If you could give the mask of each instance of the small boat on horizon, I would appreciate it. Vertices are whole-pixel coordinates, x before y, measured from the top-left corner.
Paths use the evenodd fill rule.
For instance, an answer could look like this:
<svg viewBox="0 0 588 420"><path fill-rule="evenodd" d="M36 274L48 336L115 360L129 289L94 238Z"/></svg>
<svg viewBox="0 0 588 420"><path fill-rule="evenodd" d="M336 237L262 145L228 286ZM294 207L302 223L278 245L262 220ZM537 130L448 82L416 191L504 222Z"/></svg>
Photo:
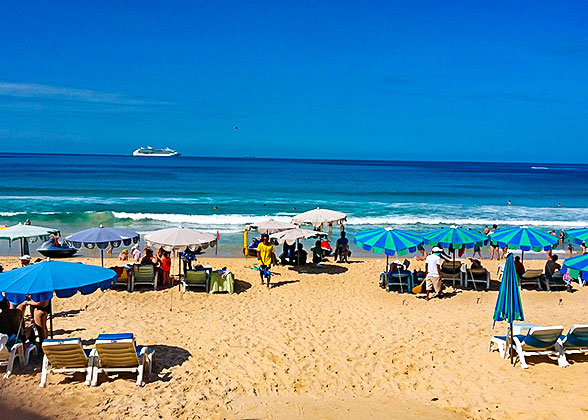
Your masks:
<svg viewBox="0 0 588 420"><path fill-rule="evenodd" d="M180 156L180 153L168 147L161 149L154 148L150 146L142 147L137 149L133 152L133 156L140 156L161 157L169 157Z"/></svg>

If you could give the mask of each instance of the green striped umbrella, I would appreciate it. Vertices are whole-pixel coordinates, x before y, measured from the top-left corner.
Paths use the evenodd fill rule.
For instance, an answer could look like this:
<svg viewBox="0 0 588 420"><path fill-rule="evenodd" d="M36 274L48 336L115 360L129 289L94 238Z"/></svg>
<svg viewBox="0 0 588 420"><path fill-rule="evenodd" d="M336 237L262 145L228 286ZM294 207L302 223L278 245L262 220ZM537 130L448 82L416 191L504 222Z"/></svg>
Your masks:
<svg viewBox="0 0 588 420"><path fill-rule="evenodd" d="M460 248L464 246L469 249L476 245L480 246L487 245L489 239L484 235L477 232L459 227L454 225L453 226L437 229L426 233L422 235L426 243L436 246L456 248L457 245Z"/></svg>
<svg viewBox="0 0 588 420"><path fill-rule="evenodd" d="M511 343L513 342L513 321L518 320L523 321L524 317L521 300L520 291L518 284L518 278L514 264L514 258L512 254L509 254L506 259L505 266L493 317L494 321L505 321L509 322L510 326ZM513 346L511 345L511 364L513 360Z"/></svg>
<svg viewBox="0 0 588 420"><path fill-rule="evenodd" d="M588 254L583 255L579 255L575 257L569 258L565 260L562 266L561 272L565 275L569 269L569 276L577 280L581 271L582 275L582 279L585 281L588 280Z"/></svg>
<svg viewBox="0 0 588 420"><path fill-rule="evenodd" d="M497 230L490 234L492 241L497 243L499 247L503 248L507 245L509 248L520 249L523 251L523 260L524 258L524 251L528 251L532 250L538 252L543 250L546 251L550 250L559 240L556 236L544 231L538 229L525 226L519 227L510 227Z"/></svg>
<svg viewBox="0 0 588 420"><path fill-rule="evenodd" d="M567 235L573 239L575 243L581 245L586 241L588 241L588 228L583 228L579 229L573 229L565 232Z"/></svg>
<svg viewBox="0 0 588 420"><path fill-rule="evenodd" d="M388 257L396 254L400 256L408 254L416 251L418 246L423 243L423 239L419 236L413 233L407 231L389 228L377 228L363 231L357 233L354 238L355 245L365 250L373 250L373 252L380 254L384 253L387 257L386 264L386 268L388 263Z"/></svg>

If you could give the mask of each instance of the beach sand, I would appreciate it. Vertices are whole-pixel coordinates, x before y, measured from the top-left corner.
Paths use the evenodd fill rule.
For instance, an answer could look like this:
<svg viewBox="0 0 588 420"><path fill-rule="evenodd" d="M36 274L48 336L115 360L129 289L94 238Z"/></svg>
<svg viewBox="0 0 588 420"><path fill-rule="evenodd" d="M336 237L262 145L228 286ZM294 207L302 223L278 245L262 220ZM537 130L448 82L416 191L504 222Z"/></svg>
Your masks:
<svg viewBox="0 0 588 420"><path fill-rule="evenodd" d="M407 419L428 418L451 419L517 419L588 418L588 389L583 385L588 372L588 358L574 356L565 370L548 358L529 358L529 370L511 366L495 352L488 353L488 338L506 331L504 322L492 329L492 314L496 300L498 283L493 281L493 292L455 290L447 299L426 301L420 296L385 292L376 284L385 261L375 258L345 264L325 263L323 268L275 268L273 288L261 287L253 258L201 258L202 263L231 269L237 278L236 294L179 293L178 287L162 291L109 291L54 300L56 337L80 337L89 346L99 333L134 332L139 343L156 349L156 366L143 387L137 387L129 375L101 377L98 387L85 387L82 376L50 375L47 388L39 389L40 362L36 359L24 371L18 366L10 379L0 379L0 418L19 418L7 409L23 409L20 418L191 419ZM588 323L588 288L574 293L523 291L522 298L526 321L544 325ZM17 258L0 258L5 269L17 265ZM543 266L544 260L528 261L528 268ZM496 279L496 263L484 262Z"/></svg>

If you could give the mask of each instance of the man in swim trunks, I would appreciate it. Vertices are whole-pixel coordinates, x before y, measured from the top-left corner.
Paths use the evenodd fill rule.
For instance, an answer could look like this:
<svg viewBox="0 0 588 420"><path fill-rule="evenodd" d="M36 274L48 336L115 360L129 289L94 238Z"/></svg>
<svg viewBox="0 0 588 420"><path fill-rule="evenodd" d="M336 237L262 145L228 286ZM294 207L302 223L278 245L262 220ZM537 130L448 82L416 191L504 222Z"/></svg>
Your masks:
<svg viewBox="0 0 588 420"><path fill-rule="evenodd" d="M268 234L262 234L262 242L260 242L257 248L257 256L259 263L259 270L262 286L264 283L264 274L267 280L267 287L270 287L270 276L271 264L276 264L276 258L273 245L270 243Z"/></svg>

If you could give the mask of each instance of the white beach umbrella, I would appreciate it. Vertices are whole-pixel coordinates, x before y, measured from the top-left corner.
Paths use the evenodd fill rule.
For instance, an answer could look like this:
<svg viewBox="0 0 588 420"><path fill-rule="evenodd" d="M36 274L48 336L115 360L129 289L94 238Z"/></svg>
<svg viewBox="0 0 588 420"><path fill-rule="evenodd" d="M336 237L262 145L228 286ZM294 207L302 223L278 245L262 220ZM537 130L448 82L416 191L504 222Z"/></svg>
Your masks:
<svg viewBox="0 0 588 420"><path fill-rule="evenodd" d="M50 235L55 234L59 232L59 230L51 228L29 225L18 223L17 225L11 226L4 229L0 230L0 239L7 239L11 241L24 238L36 240L38 238L44 239Z"/></svg>
<svg viewBox="0 0 588 420"><path fill-rule="evenodd" d="M298 241L311 238L322 236L324 237L329 236L325 233L306 229L297 228L293 228L295 229L290 229L270 235L270 238L277 240L279 244L283 244L285 241L288 245L292 245Z"/></svg>
<svg viewBox="0 0 588 420"><path fill-rule="evenodd" d="M257 224L257 230L261 233L268 233L270 234L287 230L296 228L297 226L289 222L276 221L272 219L270 219Z"/></svg>
<svg viewBox="0 0 588 420"><path fill-rule="evenodd" d="M46 240L51 234L58 234L59 230L51 228L43 227L20 223L16 225L12 226L0 230L0 239L6 239L10 241L20 240L20 249L21 255L28 249L28 245L24 246L26 241L34 242L38 239Z"/></svg>
<svg viewBox="0 0 588 420"><path fill-rule="evenodd" d="M300 225L305 224L309 224L313 225L317 229L322 227L323 225L331 223L332 224L338 224L344 221L346 221L347 215L341 212L327 209L322 209L318 207L316 209L310 210L303 213L297 215L293 217L292 222Z"/></svg>
<svg viewBox="0 0 588 420"><path fill-rule="evenodd" d="M181 227L175 227L147 233L144 237L145 242L150 246L161 247L168 251L177 250L182 251L186 248L193 250L200 248L205 249L209 247L214 247L217 243L217 239L216 235L187 228Z"/></svg>

